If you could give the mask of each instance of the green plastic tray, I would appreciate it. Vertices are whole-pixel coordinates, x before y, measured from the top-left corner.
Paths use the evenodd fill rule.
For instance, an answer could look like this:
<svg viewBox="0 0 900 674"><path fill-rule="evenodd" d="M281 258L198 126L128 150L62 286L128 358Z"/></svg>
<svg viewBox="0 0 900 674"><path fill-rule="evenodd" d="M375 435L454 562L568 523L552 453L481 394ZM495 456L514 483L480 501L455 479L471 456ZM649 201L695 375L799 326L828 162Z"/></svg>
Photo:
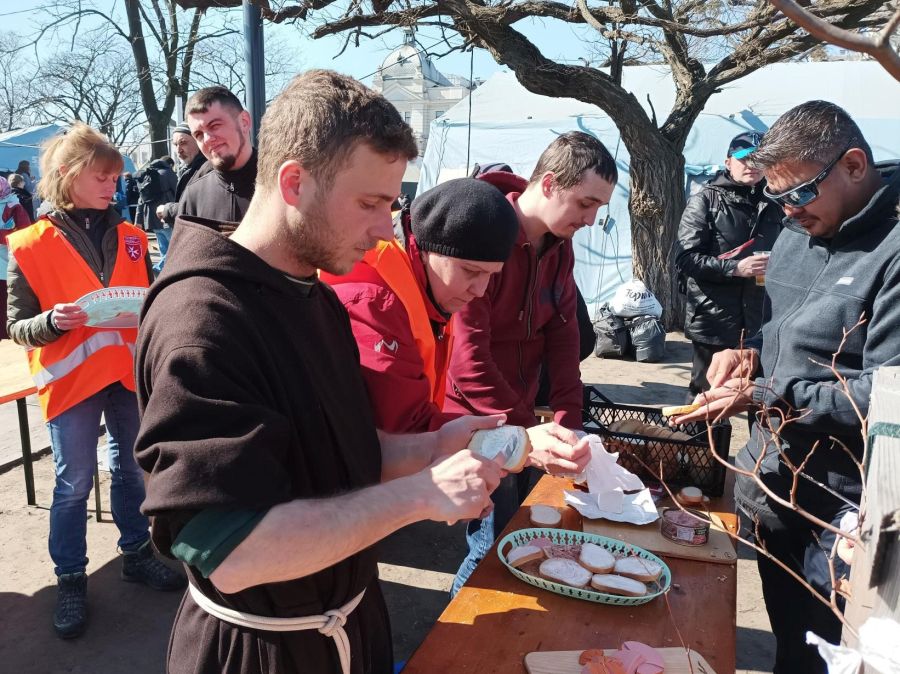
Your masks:
<svg viewBox="0 0 900 674"><path fill-rule="evenodd" d="M551 528L529 528L515 531L505 536L500 542L497 548L497 553L501 561L514 576L533 586L562 595L602 604L626 606L634 606L646 603L666 592L671 584L671 572L667 565L657 556L641 548L622 541L594 534ZM662 573L656 581L647 585L651 591L646 595L641 597L628 597L603 593L588 589L581 589L549 581L545 579L524 573L509 564L506 557L507 547L526 544L534 538L548 537L554 544L571 545L593 543L601 546L617 556L626 555L635 555L652 561L662 566ZM654 584L657 589L653 590Z"/></svg>

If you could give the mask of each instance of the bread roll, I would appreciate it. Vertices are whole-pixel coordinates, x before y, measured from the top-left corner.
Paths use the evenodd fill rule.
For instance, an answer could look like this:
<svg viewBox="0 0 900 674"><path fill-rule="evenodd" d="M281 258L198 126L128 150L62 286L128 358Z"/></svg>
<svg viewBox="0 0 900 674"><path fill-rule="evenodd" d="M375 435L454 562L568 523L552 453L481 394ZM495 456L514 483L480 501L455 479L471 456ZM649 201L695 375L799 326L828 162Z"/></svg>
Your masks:
<svg viewBox="0 0 900 674"><path fill-rule="evenodd" d="M541 505L533 505L530 509L530 522L537 527L555 527L559 525L562 519L561 515L557 509L549 506Z"/></svg>
<svg viewBox="0 0 900 674"><path fill-rule="evenodd" d="M644 425L643 422L637 419L627 419L619 422L619 429L615 432L633 434L639 434Z"/></svg>
<svg viewBox="0 0 900 674"><path fill-rule="evenodd" d="M594 574L591 579L591 586L597 591L609 594L637 597L647 595L647 588L642 582L623 576L611 574Z"/></svg>
<svg viewBox="0 0 900 674"><path fill-rule="evenodd" d="M579 559L579 563L587 569L595 573L604 574L608 573L614 568L616 560L614 556L607 550L601 546L591 543L583 543Z"/></svg>
<svg viewBox="0 0 900 674"><path fill-rule="evenodd" d="M529 562L544 559L544 553L542 548L528 544L512 548L507 555L507 560L511 566L517 568Z"/></svg>
<svg viewBox="0 0 900 674"><path fill-rule="evenodd" d="M550 558L541 563L539 570L539 574L546 579L555 582L578 588L584 588L590 581L593 574L589 571L573 560L557 558Z"/></svg>
<svg viewBox="0 0 900 674"><path fill-rule="evenodd" d="M656 580L662 574L662 566L654 561L634 556L622 558L617 560L614 567L614 573L644 582L651 582Z"/></svg>
<svg viewBox="0 0 900 674"><path fill-rule="evenodd" d="M520 472L524 467L531 449L531 443L526 431L523 427L515 426L501 426L496 428L479 430L474 433L468 447L471 451L480 455L487 459L492 460L500 456L504 457L503 468L509 472Z"/></svg>
<svg viewBox="0 0 900 674"><path fill-rule="evenodd" d="M693 404L678 406L672 406L662 407L661 414L666 417L678 416L691 413L701 408L703 403L691 403Z"/></svg>

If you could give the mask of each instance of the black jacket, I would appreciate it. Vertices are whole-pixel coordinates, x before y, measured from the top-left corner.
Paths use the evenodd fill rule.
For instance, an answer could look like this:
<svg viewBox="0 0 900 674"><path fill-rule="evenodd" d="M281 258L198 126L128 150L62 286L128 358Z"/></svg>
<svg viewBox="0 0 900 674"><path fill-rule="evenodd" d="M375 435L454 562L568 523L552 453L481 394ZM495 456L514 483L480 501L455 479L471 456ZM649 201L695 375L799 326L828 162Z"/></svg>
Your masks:
<svg viewBox="0 0 900 674"><path fill-rule="evenodd" d="M178 203L188 184L206 162L206 158L202 153L198 152L190 163L182 164L177 173L177 181L174 200L166 204L165 203L163 220L168 223L173 224L178 212Z"/></svg>
<svg viewBox="0 0 900 674"><path fill-rule="evenodd" d="M229 223L240 223L248 208L254 192L257 167L257 153L255 149L248 161L241 169L230 171L218 171L207 161L197 172L185 189L178 202L177 216L197 216L205 219Z"/></svg>
<svg viewBox="0 0 900 674"><path fill-rule="evenodd" d="M141 197L138 204L135 224L148 231L164 228L164 223L156 215L156 207L174 200L177 181L177 176L168 163L160 158L152 162L143 171L154 170L159 174L161 192L158 198L146 201Z"/></svg>
<svg viewBox="0 0 900 674"><path fill-rule="evenodd" d="M781 228L782 210L762 195L763 182L753 187L735 183L725 171L718 173L696 194L689 199L681 220L675 245L675 264L684 281L687 300L684 332L693 341L729 347L738 346L743 332L746 337L754 336L761 326L765 288L756 285L755 278L734 277L738 261L757 251L771 251ZM720 260L716 257L737 247L752 238L756 239L753 244L733 259Z"/></svg>
<svg viewBox="0 0 900 674"><path fill-rule="evenodd" d="M33 200L32 194L23 188L11 187L12 191L18 198L20 203L28 214L33 223L35 219Z"/></svg>

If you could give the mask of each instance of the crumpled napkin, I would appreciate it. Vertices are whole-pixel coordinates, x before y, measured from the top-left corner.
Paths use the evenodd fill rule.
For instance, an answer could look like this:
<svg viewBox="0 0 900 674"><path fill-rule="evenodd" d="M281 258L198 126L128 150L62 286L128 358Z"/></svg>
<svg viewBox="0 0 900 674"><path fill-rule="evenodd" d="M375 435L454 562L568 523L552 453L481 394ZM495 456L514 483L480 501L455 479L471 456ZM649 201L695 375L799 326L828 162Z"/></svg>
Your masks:
<svg viewBox="0 0 900 674"><path fill-rule="evenodd" d="M611 453L606 450L599 436L589 434L588 438L591 449L591 459L584 473L579 481L587 481L588 493L577 491L568 491L564 492L565 502L575 508L582 516L592 519L604 518L614 521L631 523L640 525L650 523L658 519L659 515L649 490L638 477L617 463L618 453ZM638 491L631 494L624 493Z"/></svg>

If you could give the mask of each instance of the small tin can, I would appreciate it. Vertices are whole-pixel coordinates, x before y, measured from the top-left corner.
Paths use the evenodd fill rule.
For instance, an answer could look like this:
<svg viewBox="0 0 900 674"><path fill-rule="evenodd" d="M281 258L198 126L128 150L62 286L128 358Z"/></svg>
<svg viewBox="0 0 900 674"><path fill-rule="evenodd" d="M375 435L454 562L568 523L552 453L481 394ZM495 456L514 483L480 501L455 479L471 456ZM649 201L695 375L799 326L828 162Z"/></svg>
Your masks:
<svg viewBox="0 0 900 674"><path fill-rule="evenodd" d="M690 510L684 511L678 508L665 508L662 513L660 528L662 537L681 545L694 546L701 546L707 544L709 537L709 523L704 520L699 512Z"/></svg>

